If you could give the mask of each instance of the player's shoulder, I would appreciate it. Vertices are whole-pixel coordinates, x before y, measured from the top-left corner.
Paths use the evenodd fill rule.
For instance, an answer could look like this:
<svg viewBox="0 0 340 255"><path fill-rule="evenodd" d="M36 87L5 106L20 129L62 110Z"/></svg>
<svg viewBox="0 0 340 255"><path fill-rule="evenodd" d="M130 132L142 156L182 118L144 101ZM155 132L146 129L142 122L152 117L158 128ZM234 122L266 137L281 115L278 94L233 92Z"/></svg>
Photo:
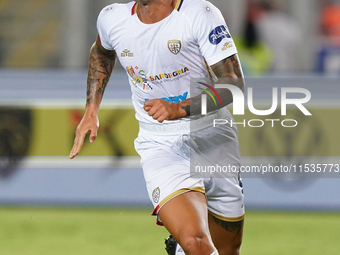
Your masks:
<svg viewBox="0 0 340 255"><path fill-rule="evenodd" d="M192 17L199 16L205 13L210 12L219 11L211 2L204 0L180 0L181 2L181 6L179 11L185 15L189 17Z"/></svg>
<svg viewBox="0 0 340 255"><path fill-rule="evenodd" d="M98 22L105 22L110 21L111 24L117 22L117 23L125 19L126 18L131 16L131 10L132 10L135 3L133 0L132 2L126 3L114 3L107 6L102 9L98 17Z"/></svg>

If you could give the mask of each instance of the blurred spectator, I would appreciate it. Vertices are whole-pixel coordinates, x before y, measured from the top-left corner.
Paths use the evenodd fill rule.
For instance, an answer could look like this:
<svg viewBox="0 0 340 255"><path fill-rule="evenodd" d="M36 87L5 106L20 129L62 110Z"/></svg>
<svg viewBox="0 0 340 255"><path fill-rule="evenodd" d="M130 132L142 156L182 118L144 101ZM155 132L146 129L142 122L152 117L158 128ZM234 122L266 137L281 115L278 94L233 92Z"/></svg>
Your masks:
<svg viewBox="0 0 340 255"><path fill-rule="evenodd" d="M321 11L321 21L322 31L325 36L332 37L340 37L340 3L333 0L329 0L325 1L323 5L324 5Z"/></svg>
<svg viewBox="0 0 340 255"><path fill-rule="evenodd" d="M262 7L264 11L258 21L259 34L264 43L266 43L271 49L273 53L273 60L271 68L271 71L275 73L295 73L297 66L294 64L297 63L296 59L298 47L301 41L301 30L298 23L290 16L283 11L278 1L272 0L262 1Z"/></svg>
<svg viewBox="0 0 340 255"><path fill-rule="evenodd" d="M258 1L251 1L249 2L248 3L248 12L245 30L245 36L246 46L250 48L254 46L258 43L259 39L258 30L256 26L256 24L261 16L263 15L264 11L264 10L261 5Z"/></svg>
<svg viewBox="0 0 340 255"><path fill-rule="evenodd" d="M236 44L238 45L239 55L242 60L242 65L245 75L260 75L269 71L272 60L272 56L271 51L265 44L261 42L257 26L257 22L264 11L262 7L259 3L259 1L253 0L249 0L247 7L247 14L246 21L243 33L243 37L240 39L236 39Z"/></svg>
<svg viewBox="0 0 340 255"><path fill-rule="evenodd" d="M324 74L339 75L340 73L340 1L330 0L319 0L320 8L320 20L321 32L320 43L317 57L316 70L317 71Z"/></svg>

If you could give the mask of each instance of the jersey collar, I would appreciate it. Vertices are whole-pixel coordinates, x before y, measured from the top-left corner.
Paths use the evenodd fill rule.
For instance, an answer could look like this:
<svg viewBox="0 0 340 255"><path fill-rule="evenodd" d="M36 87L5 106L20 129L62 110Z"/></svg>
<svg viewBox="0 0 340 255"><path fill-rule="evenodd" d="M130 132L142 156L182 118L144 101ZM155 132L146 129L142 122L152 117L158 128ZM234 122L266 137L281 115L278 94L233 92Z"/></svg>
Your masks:
<svg viewBox="0 0 340 255"><path fill-rule="evenodd" d="M133 14L137 13L138 3L136 2L133 6L131 11L131 15L135 15ZM178 1L177 2L175 8L175 10L179 11L181 7L184 0L180 0Z"/></svg>

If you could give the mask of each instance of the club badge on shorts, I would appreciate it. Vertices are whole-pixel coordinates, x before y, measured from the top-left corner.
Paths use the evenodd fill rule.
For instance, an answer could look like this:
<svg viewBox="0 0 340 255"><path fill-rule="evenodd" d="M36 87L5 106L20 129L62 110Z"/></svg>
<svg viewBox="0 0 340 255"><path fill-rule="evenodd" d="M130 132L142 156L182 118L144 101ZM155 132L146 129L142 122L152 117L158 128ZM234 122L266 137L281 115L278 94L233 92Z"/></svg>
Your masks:
<svg viewBox="0 0 340 255"><path fill-rule="evenodd" d="M159 187L158 187L154 189L152 194L152 198L154 202L154 203L158 203L159 201L160 195L160 191Z"/></svg>
<svg viewBox="0 0 340 255"><path fill-rule="evenodd" d="M177 40L169 40L168 43L168 48L170 51L172 53L176 55L180 52L181 48L181 41Z"/></svg>

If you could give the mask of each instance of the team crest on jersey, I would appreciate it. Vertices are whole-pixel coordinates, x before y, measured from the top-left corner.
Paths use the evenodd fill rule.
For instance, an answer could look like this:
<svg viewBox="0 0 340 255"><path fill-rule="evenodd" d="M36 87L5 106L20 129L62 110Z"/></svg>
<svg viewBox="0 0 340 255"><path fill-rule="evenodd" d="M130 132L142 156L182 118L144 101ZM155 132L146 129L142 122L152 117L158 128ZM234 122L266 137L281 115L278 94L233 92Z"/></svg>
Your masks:
<svg viewBox="0 0 340 255"><path fill-rule="evenodd" d="M180 52L181 48L181 41L179 40L169 40L168 43L168 48L170 51L172 53L176 55Z"/></svg>
<svg viewBox="0 0 340 255"><path fill-rule="evenodd" d="M155 203L158 203L159 201L160 195L160 191L159 187L158 187L154 189L152 194L152 198Z"/></svg>

